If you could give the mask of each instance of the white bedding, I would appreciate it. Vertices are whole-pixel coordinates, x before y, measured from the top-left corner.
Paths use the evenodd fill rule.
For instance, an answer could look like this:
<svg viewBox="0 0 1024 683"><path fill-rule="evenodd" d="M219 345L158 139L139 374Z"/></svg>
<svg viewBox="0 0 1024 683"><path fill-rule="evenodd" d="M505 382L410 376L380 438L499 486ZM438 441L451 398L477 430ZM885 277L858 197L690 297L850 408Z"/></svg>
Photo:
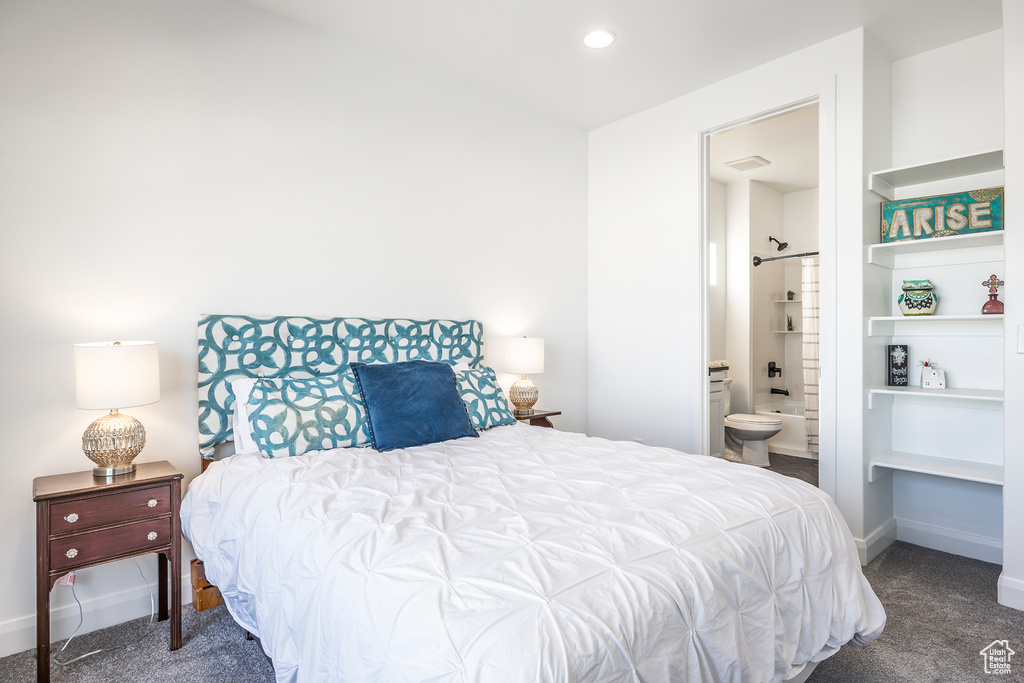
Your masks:
<svg viewBox="0 0 1024 683"><path fill-rule="evenodd" d="M272 461L244 453L214 464L191 484L182 506L183 530L238 622L260 636L280 681L778 681L797 675L808 661L822 659L848 641L865 642L879 635L885 622L884 610L861 573L852 537L829 496L807 484L756 468L669 450L519 425L491 429L480 436L385 453L365 449L343 449Z"/></svg>

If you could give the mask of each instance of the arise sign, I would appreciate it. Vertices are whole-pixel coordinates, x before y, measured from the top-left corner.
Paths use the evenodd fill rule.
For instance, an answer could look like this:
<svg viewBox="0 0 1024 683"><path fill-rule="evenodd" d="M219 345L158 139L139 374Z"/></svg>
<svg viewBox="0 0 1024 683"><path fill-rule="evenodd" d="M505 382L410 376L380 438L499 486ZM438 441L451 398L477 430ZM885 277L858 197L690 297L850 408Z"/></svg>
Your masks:
<svg viewBox="0 0 1024 683"><path fill-rule="evenodd" d="M921 239L999 230L1003 230L1003 187L930 197L884 202L881 206L881 239L883 243L896 241Z"/></svg>

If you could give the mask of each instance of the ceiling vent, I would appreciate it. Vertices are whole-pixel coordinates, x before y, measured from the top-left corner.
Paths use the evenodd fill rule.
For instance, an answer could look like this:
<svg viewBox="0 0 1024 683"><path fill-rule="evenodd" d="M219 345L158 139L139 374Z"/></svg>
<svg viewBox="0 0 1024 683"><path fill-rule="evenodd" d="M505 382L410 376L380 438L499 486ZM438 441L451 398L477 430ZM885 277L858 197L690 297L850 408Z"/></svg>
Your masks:
<svg viewBox="0 0 1024 683"><path fill-rule="evenodd" d="M758 168L767 166L772 163L760 156L753 156L726 162L726 165L738 171L749 171Z"/></svg>

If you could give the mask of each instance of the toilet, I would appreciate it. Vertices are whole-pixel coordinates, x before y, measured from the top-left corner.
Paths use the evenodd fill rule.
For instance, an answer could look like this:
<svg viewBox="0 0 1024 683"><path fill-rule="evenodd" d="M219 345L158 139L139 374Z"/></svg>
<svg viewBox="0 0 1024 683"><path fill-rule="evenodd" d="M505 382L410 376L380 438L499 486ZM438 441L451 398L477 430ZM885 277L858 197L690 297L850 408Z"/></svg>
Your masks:
<svg viewBox="0 0 1024 683"><path fill-rule="evenodd" d="M782 431L782 419L756 414L732 414L725 417L725 457L729 460L762 467L769 467L767 440Z"/></svg>

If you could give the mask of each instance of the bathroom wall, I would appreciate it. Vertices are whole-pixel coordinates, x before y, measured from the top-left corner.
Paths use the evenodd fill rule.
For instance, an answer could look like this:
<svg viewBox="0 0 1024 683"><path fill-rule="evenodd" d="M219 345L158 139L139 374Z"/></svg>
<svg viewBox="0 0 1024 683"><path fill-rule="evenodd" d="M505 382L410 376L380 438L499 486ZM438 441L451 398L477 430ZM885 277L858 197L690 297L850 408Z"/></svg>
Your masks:
<svg viewBox="0 0 1024 683"><path fill-rule="evenodd" d="M726 344L727 271L726 253L727 249L726 234L726 187L723 183L708 180L708 206L709 226L708 239L710 243L715 245L715 253L709 257L713 259L709 269L708 307L709 337L709 360L729 359Z"/></svg>
<svg viewBox="0 0 1024 683"><path fill-rule="evenodd" d="M783 194L783 238L790 246L786 253L801 253L818 250L818 188ZM803 402L802 355L802 337L798 335L787 335L785 343L785 361L784 368L785 388L790 391L789 399ZM801 259L785 260L785 289L796 292L795 299L800 299L802 286ZM795 329L803 329L800 303L780 306L785 309L780 316L784 322L785 314L792 315Z"/></svg>
<svg viewBox="0 0 1024 683"><path fill-rule="evenodd" d="M726 269L726 356L730 364L729 376L733 379L731 387L731 413L751 413L751 326L750 303L751 279L750 250L750 182L729 183L725 189Z"/></svg>
<svg viewBox="0 0 1024 683"><path fill-rule="evenodd" d="M782 365L785 357L783 335L774 334L779 328L778 306L771 301L784 297L784 270L780 262L770 262L755 268L751 262L752 256L769 257L778 253L767 237L782 235L783 209L782 194L757 181L742 181L725 185L726 282L726 352L730 365L729 376L733 379L731 412L736 413L753 412L755 404L769 400L771 386L783 388L783 378L775 378L770 384L767 375L767 365L770 360Z"/></svg>
<svg viewBox="0 0 1024 683"><path fill-rule="evenodd" d="M751 321L752 407L771 400L770 387L785 388L789 376L784 364L786 335L776 333L785 329L784 316L780 316L779 307L773 301L785 298L785 261L768 262L754 268L750 261L753 255L768 257L780 255L774 243L769 242L769 235L779 239L783 232L783 194L757 181L750 181L749 210L750 252L746 255L747 267L751 274L749 301ZM784 375L769 379L767 367L771 360L784 368Z"/></svg>

